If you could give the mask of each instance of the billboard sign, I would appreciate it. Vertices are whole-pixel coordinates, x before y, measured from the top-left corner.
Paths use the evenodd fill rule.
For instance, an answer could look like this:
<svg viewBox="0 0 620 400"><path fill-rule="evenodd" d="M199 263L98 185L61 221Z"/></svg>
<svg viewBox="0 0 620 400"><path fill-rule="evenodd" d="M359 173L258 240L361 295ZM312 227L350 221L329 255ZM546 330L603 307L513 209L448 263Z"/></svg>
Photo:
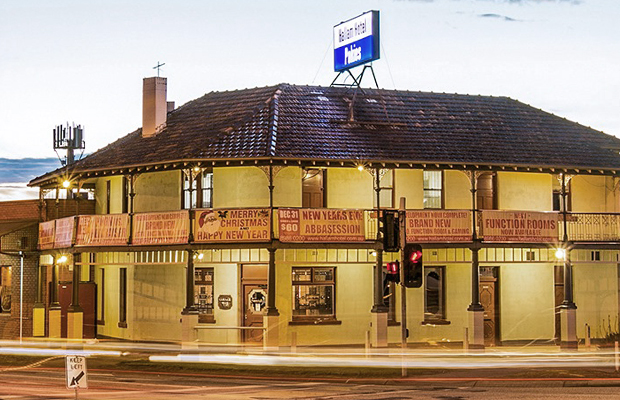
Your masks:
<svg viewBox="0 0 620 400"><path fill-rule="evenodd" d="M334 51L334 71L341 72L359 65L379 59L380 55L379 28L379 11L369 11L361 15L350 20L342 22L333 28Z"/></svg>

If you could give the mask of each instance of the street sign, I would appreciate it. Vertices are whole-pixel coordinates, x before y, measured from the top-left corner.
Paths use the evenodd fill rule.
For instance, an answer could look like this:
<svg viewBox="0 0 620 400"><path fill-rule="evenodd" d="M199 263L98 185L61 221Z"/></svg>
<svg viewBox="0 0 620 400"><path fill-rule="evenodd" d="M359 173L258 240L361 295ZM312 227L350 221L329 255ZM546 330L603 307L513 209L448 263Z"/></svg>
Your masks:
<svg viewBox="0 0 620 400"><path fill-rule="evenodd" d="M82 356L72 355L66 355L66 383L68 389L87 388L88 387L87 382L86 357Z"/></svg>

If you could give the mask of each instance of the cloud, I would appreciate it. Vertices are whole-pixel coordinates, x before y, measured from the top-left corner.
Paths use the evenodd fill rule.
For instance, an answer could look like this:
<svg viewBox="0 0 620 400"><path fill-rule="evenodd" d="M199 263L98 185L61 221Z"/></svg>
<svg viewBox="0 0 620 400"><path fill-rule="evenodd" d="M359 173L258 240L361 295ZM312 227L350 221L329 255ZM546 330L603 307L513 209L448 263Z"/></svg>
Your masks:
<svg viewBox="0 0 620 400"><path fill-rule="evenodd" d="M495 18L502 19L505 21L514 22L519 20L513 19L513 18L497 14L489 13L486 14L482 14L478 15L479 17L484 18Z"/></svg>

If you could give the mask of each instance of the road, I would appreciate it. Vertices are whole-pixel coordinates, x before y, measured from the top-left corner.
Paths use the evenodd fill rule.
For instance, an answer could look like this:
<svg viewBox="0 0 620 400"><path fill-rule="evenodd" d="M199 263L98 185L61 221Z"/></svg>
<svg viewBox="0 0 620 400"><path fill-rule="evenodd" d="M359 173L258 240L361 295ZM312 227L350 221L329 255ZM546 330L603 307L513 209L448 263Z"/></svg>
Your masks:
<svg viewBox="0 0 620 400"><path fill-rule="evenodd" d="M620 399L620 380L496 380L400 381L392 381L369 383L352 380L347 382L341 379L328 380L273 378L259 379L239 377L213 377L201 374L110 370L94 370L88 372L88 389L79 389L78 399L139 399L158 400L169 399L192 400L197 399L230 400L310 399L351 400L379 399L384 400L428 399L456 400L467 399L548 399L552 400L581 399ZM4 371L0 373L0 400L75 399L75 390L66 389L64 370L57 368L36 368Z"/></svg>

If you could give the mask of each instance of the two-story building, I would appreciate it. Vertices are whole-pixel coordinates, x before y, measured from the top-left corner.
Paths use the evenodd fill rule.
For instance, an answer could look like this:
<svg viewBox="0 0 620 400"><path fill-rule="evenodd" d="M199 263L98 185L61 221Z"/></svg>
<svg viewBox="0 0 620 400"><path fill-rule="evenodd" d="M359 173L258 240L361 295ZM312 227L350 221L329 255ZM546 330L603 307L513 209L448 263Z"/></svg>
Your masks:
<svg viewBox="0 0 620 400"><path fill-rule="evenodd" d="M287 85L207 94L176 109L166 101L166 78L144 79L143 127L70 166L34 179L30 184L49 192L66 183L74 192L88 188L95 191L96 214L50 220L39 225L40 262L51 287L45 309L33 323L52 337L104 337L136 340L187 341L228 344L263 342L265 346L363 344L368 331L374 347L400 343L400 287L385 280L385 263L400 258L399 252L384 252L379 221L384 209L397 209L405 199L407 241L423 247L424 278L420 288L406 288L408 341L413 344L469 341L470 348L517 343L556 343L571 349L588 334L602 340L619 315L620 140L508 98L401 91ZM63 288L69 294L63 304L58 294Z"/></svg>

